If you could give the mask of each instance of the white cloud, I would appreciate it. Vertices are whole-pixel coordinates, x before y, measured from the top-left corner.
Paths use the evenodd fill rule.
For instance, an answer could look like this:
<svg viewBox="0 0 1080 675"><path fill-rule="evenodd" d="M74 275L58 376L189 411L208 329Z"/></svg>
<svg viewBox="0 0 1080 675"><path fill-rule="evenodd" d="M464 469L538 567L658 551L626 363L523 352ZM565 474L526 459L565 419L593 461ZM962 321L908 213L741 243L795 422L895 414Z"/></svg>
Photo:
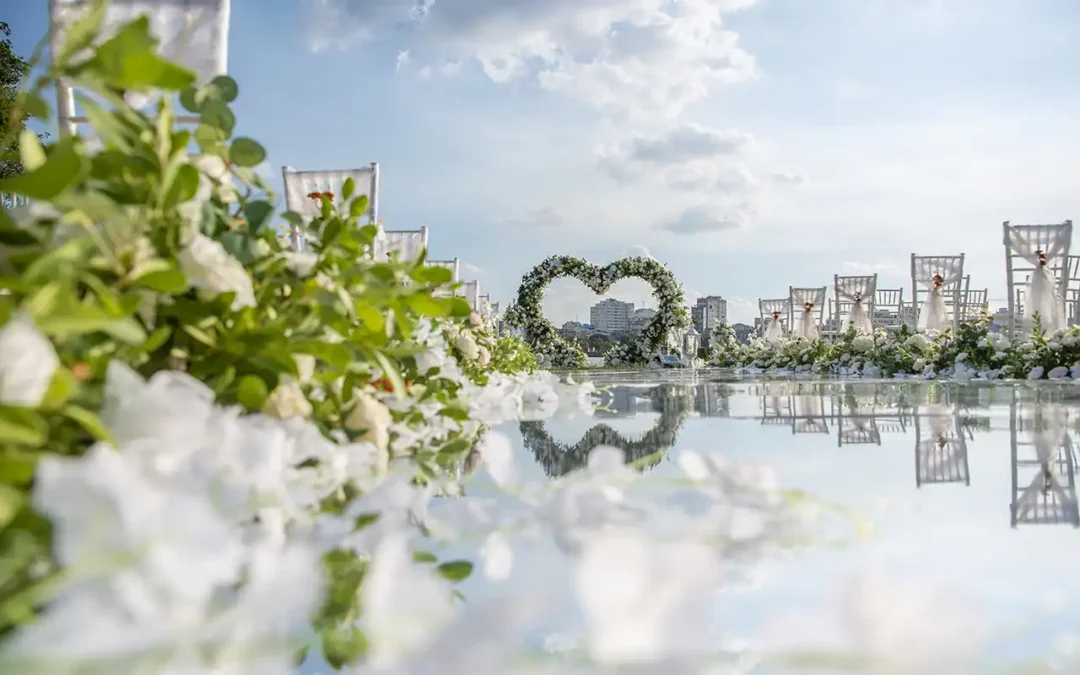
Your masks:
<svg viewBox="0 0 1080 675"><path fill-rule="evenodd" d="M474 59L492 81L505 82L534 73L541 87L576 98L597 109L635 117L677 117L688 105L707 96L715 86L748 80L756 75L754 58L739 46L737 34L726 28L722 14L756 5L758 0L683 0L677 4L664 0L582 0L578 3L540 0L508 4L503 0L459 0L455 2L371 2L367 0L307 0L310 43L317 50L346 45L371 38L382 29L395 29L406 38L415 55L422 52L428 61Z"/></svg>
<svg viewBox="0 0 1080 675"><path fill-rule="evenodd" d="M472 275L480 275L484 273L484 269L481 267L471 263L463 263L463 269L467 272Z"/></svg>
<svg viewBox="0 0 1080 675"><path fill-rule="evenodd" d="M774 183L782 185L799 185L806 182L806 177L802 174L798 172L790 170L784 171L776 171L771 174L771 179Z"/></svg>
<svg viewBox="0 0 1080 675"><path fill-rule="evenodd" d="M899 265L888 263L865 263L853 261L846 261L841 264L844 271L867 275L874 274L899 274L901 270Z"/></svg>
<svg viewBox="0 0 1080 675"><path fill-rule="evenodd" d="M643 245L636 245L629 248L626 253L625 257L640 257L653 258L653 257L649 248Z"/></svg>
<svg viewBox="0 0 1080 675"><path fill-rule="evenodd" d="M564 224L566 220L562 213L552 206L547 206L528 210L523 214L516 217L505 218L498 221L500 225L513 227L536 228L557 228Z"/></svg>
<svg viewBox="0 0 1080 675"><path fill-rule="evenodd" d="M697 206L686 209L675 218L660 223L658 228L676 234L683 235L706 234L716 232L740 229L746 221L748 213L737 209L729 210L721 210L708 206Z"/></svg>
<svg viewBox="0 0 1080 675"><path fill-rule="evenodd" d="M397 56L395 70L400 71L408 65L410 61L410 53L407 51L400 51Z"/></svg>

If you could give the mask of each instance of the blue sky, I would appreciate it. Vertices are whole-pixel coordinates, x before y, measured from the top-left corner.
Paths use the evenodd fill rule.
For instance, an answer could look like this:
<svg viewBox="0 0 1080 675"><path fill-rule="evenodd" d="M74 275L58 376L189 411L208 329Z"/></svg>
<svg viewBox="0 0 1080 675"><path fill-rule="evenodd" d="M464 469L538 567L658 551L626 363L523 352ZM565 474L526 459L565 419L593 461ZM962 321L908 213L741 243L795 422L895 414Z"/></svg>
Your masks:
<svg viewBox="0 0 1080 675"><path fill-rule="evenodd" d="M549 0L442 0L410 14L416 0L233 0L229 71L241 84L238 133L255 137L268 148L273 177L285 163L299 169L350 168L378 160L382 169L381 216L390 228L429 227L432 258L460 257L469 276L504 304L513 296L522 273L551 253L575 254L601 264L644 249L670 267L690 294L725 295L734 321L756 314L756 298L786 295L787 286L827 285L835 273L879 272L879 287L909 286L909 254L966 254L974 286L991 288L991 298L1004 299L1001 223L1059 222L1080 215L1080 168L1073 149L1080 146L1080 5L1073 0L705 0L582 0L574 4ZM2 17L13 28L16 49L27 55L46 29L46 3L21 0ZM574 281L552 286L544 305L555 321L584 317L596 297ZM638 281L618 283L609 295L639 301L649 293Z"/></svg>

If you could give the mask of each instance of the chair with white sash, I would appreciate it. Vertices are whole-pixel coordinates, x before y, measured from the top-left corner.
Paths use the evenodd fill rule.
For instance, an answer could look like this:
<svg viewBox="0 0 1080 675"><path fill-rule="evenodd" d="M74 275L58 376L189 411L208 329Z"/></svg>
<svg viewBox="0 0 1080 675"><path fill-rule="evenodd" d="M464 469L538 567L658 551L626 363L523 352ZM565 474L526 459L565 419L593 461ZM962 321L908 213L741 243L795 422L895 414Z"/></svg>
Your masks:
<svg viewBox="0 0 1080 675"><path fill-rule="evenodd" d="M963 299L964 265L964 254L949 256L921 256L911 254L911 273L913 298L918 309L917 322L917 330L934 330L939 331L951 328L955 329L961 313L961 303Z"/></svg>
<svg viewBox="0 0 1080 675"><path fill-rule="evenodd" d="M789 290L788 315L793 337L814 341L820 339L826 301L826 287L810 288L798 288L791 286Z"/></svg>
<svg viewBox="0 0 1080 675"><path fill-rule="evenodd" d="M477 279L472 281L466 281L458 290L458 294L464 298L468 303L472 311L476 312L480 312L481 308L480 293L480 283Z"/></svg>
<svg viewBox="0 0 1080 675"><path fill-rule="evenodd" d="M398 261L409 262L416 260L428 246L428 229L425 225L416 230L384 230L380 227L375 239L373 248L374 260L378 262L383 262L396 254Z"/></svg>
<svg viewBox="0 0 1080 675"><path fill-rule="evenodd" d="M312 170L298 171L286 166L281 169L285 190L286 209L300 215L305 223L322 216L320 195L328 195L332 201L341 199L343 185L348 179L352 179L355 187L352 199L365 194L369 200L367 209L362 216L367 216L371 224L378 221L379 166L376 162L362 168L342 170ZM293 226L294 238L303 239L298 227Z"/></svg>
<svg viewBox="0 0 1080 675"><path fill-rule="evenodd" d="M834 275L835 313L834 317L838 332L842 334L853 326L858 334L868 334L873 332L872 317L875 311L877 274L865 276L846 276Z"/></svg>
<svg viewBox="0 0 1080 675"><path fill-rule="evenodd" d="M1007 220L1003 225L1008 289L1008 305L1010 314L1009 333L1014 336L1017 331L1027 331L1033 327L1035 313L1039 314L1042 327L1049 334L1066 326L1066 303L1071 273L1070 254L1072 231L1072 221L1067 219L1064 223L1047 225L1011 225Z"/></svg>
<svg viewBox="0 0 1080 675"><path fill-rule="evenodd" d="M111 38L117 29L143 15L149 19L151 32L159 39L159 53L165 59L175 62L196 73L199 83L210 82L214 77L227 74L228 58L228 40L231 6L230 0L186 0L182 2L163 2L159 0L113 0L106 4L101 34ZM94 5L86 0L48 0L50 45L53 54L58 54L63 47L69 31ZM62 81L57 84L57 122L61 137L75 136L77 125L88 123L87 117L76 114L75 93L70 85ZM132 107L141 108L151 101L144 94L127 93L124 98ZM175 122L199 124L199 115L176 115Z"/></svg>
<svg viewBox="0 0 1080 675"><path fill-rule="evenodd" d="M759 299L759 311L762 324L762 337L765 342L774 343L783 338L787 331L789 316L788 304L790 300L782 298L783 299Z"/></svg>
<svg viewBox="0 0 1080 675"><path fill-rule="evenodd" d="M449 284L457 284L460 279L460 261L457 257L449 260L426 260L424 265L431 266L444 267L452 271L452 277ZM439 289L434 294L441 297L453 295L455 291Z"/></svg>

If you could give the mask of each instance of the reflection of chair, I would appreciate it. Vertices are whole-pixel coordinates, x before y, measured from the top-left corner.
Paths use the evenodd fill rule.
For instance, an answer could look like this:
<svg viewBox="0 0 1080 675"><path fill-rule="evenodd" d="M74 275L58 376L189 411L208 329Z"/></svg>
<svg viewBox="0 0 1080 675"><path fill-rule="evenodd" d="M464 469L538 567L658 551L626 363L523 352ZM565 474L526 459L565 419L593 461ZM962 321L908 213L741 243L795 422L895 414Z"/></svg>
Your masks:
<svg viewBox="0 0 1080 675"><path fill-rule="evenodd" d="M793 401L792 429L793 434L808 433L829 433L825 408L824 396L820 388L816 392L806 393L798 393L791 397Z"/></svg>
<svg viewBox="0 0 1080 675"><path fill-rule="evenodd" d="M838 435L838 448L844 445L871 444L881 445L880 432L877 425L877 418L871 405L867 411L861 406L853 406L853 411L845 415L845 407L842 401L837 405Z"/></svg>
<svg viewBox="0 0 1080 675"><path fill-rule="evenodd" d="M1015 391L1010 406L1010 439L1012 466L1012 483L1011 524L1014 528L1020 524L1069 524L1080 528L1080 516L1075 485L1076 451L1068 433L1067 415L1063 409L1044 405L1037 407L1028 419L1020 412ZM1019 440L1026 432L1031 433L1031 440Z"/></svg>
<svg viewBox="0 0 1080 675"><path fill-rule="evenodd" d="M793 420L792 401L787 387L781 383L769 383L764 386L762 397L762 425L786 426L792 424Z"/></svg>
<svg viewBox="0 0 1080 675"><path fill-rule="evenodd" d="M958 409L941 406L928 406L927 414L915 415L915 440L916 483L919 488L926 484L963 483L970 486L970 479L967 446L967 439L962 428ZM924 439L925 430L929 432Z"/></svg>
<svg viewBox="0 0 1080 675"><path fill-rule="evenodd" d="M899 413L895 415L882 416L876 416L877 427L880 433L895 433L906 434L907 426L906 421L903 415Z"/></svg>
<svg viewBox="0 0 1080 675"><path fill-rule="evenodd" d="M732 391L731 387L726 385L706 383L695 388L695 411L704 417L730 417L730 398Z"/></svg>

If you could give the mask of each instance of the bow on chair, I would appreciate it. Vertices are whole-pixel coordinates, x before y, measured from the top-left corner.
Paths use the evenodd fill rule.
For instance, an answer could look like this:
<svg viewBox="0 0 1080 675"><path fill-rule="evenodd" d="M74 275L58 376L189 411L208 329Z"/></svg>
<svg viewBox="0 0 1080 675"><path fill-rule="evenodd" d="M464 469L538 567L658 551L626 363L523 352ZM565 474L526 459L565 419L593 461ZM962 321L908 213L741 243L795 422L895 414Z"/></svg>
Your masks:
<svg viewBox="0 0 1080 675"><path fill-rule="evenodd" d="M772 314L773 320L779 320L781 315L781 312L777 311L772 312Z"/></svg>
<svg viewBox="0 0 1080 675"><path fill-rule="evenodd" d="M939 289L943 287L944 281L944 277L939 273L935 273L933 276L933 280L934 288Z"/></svg>
<svg viewBox="0 0 1080 675"><path fill-rule="evenodd" d="M1040 267L1044 267L1048 264L1048 260L1046 255L1044 251L1040 249L1035 251Z"/></svg>

